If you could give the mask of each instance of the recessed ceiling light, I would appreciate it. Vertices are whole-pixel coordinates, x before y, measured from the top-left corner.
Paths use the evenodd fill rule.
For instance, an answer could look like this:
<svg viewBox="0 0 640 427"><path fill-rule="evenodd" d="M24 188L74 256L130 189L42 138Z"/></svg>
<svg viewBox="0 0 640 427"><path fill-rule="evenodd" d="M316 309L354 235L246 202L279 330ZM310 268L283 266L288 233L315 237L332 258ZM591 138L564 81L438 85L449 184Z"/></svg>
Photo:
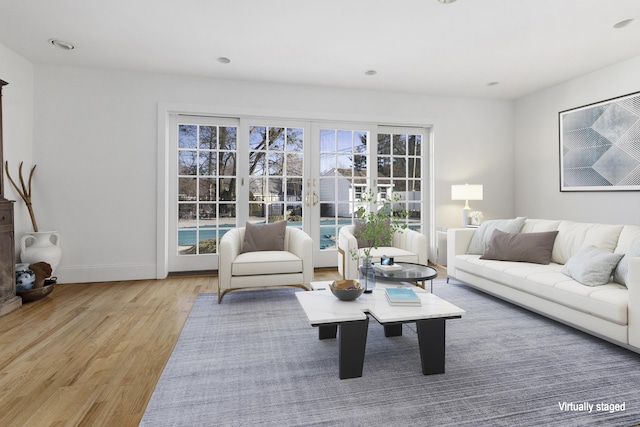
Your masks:
<svg viewBox="0 0 640 427"><path fill-rule="evenodd" d="M363 73L368 76L373 76L377 74L377 71L375 70L368 70Z"/></svg>
<svg viewBox="0 0 640 427"><path fill-rule="evenodd" d="M232 61L228 58L224 57L218 57L217 60L220 63L224 64L228 64Z"/></svg>
<svg viewBox="0 0 640 427"><path fill-rule="evenodd" d="M445 4L449 4L454 2L457 0L438 0L440 3Z"/></svg>
<svg viewBox="0 0 640 427"><path fill-rule="evenodd" d="M487 83L487 86L494 86L499 85L499 82L495 81Z"/></svg>
<svg viewBox="0 0 640 427"><path fill-rule="evenodd" d="M613 28L618 29L623 28L631 24L637 20L634 18L630 18L632 19L627 19L619 22L613 25Z"/></svg>
<svg viewBox="0 0 640 427"><path fill-rule="evenodd" d="M72 50L76 47L71 43L56 39L49 39L49 43L54 46L64 50Z"/></svg>

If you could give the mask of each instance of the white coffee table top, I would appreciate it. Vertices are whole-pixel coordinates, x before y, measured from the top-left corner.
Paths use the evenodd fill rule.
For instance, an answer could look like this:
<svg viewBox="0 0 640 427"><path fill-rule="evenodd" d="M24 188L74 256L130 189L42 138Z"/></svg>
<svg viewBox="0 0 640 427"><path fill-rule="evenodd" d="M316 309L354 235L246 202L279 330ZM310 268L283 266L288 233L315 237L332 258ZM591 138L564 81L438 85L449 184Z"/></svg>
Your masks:
<svg viewBox="0 0 640 427"><path fill-rule="evenodd" d="M354 301L340 301L330 292L328 285L332 282L311 282L312 288L317 290L306 292L297 292L296 295L309 320L312 325L360 320L364 320L368 312L380 323L407 322L424 319L448 317L461 317L465 311L441 298L418 287L409 285L421 299L421 306L393 306L388 303L384 291L385 287L408 287L397 283L386 283L376 282L376 288L372 293L364 294Z"/></svg>

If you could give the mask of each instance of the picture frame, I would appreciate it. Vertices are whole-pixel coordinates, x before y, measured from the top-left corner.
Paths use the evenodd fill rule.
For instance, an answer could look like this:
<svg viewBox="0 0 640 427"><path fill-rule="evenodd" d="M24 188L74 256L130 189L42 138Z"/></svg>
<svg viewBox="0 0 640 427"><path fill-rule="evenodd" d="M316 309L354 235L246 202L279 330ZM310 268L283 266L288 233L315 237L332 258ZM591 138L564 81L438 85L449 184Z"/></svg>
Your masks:
<svg viewBox="0 0 640 427"><path fill-rule="evenodd" d="M560 191L640 191L640 91L615 98L559 112L560 184Z"/></svg>

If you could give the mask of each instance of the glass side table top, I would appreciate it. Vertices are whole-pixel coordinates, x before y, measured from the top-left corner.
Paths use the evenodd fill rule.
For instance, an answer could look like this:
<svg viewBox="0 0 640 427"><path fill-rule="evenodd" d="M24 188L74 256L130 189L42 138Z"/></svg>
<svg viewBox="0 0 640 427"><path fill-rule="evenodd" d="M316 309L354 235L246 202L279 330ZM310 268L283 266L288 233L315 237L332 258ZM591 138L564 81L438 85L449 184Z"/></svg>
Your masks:
<svg viewBox="0 0 640 427"><path fill-rule="evenodd" d="M438 273L435 269L425 265L415 263L401 262L394 263L402 267L402 270L385 271L374 268L376 278L392 281L399 281L416 282L430 280L436 278Z"/></svg>

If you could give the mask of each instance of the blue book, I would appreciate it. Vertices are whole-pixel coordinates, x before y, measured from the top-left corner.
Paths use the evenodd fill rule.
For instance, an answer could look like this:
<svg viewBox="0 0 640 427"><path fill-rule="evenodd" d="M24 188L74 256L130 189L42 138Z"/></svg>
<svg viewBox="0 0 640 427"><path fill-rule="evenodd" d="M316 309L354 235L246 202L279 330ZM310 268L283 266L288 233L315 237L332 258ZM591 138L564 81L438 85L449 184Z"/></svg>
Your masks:
<svg viewBox="0 0 640 427"><path fill-rule="evenodd" d="M410 305L412 306L421 305L421 301L417 294L413 290L409 288L386 288L385 291L386 297L388 301L391 305Z"/></svg>

